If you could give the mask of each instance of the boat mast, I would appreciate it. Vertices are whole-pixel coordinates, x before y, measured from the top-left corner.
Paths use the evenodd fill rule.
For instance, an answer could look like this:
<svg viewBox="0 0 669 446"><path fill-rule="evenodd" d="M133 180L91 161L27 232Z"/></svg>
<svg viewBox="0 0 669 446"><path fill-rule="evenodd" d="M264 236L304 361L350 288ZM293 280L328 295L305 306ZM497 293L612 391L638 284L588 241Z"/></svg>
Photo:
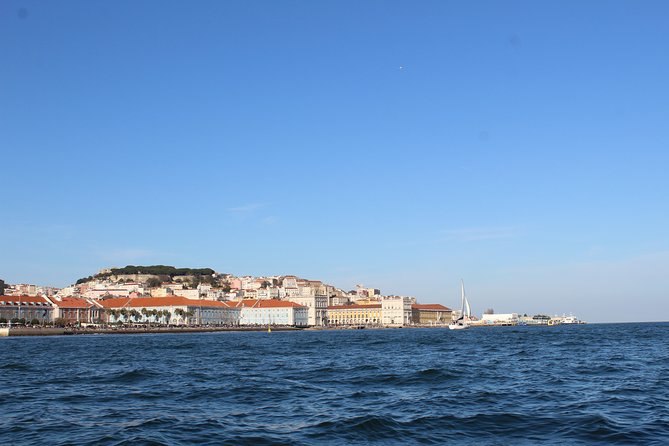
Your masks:
<svg viewBox="0 0 669 446"><path fill-rule="evenodd" d="M461 310L459 320L463 320L465 316L465 312L466 308L465 306L466 300L465 296L464 283L462 279L461 280Z"/></svg>

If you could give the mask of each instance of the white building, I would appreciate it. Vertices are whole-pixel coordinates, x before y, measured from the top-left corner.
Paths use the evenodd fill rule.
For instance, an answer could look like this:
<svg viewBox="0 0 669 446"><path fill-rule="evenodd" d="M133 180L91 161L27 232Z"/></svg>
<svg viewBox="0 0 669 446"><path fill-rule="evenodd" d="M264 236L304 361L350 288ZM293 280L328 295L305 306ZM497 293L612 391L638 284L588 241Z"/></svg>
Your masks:
<svg viewBox="0 0 669 446"><path fill-rule="evenodd" d="M200 291L197 289L183 289L181 290L177 290L179 295L188 299L195 300L199 300L200 298Z"/></svg>
<svg viewBox="0 0 669 446"><path fill-rule="evenodd" d="M298 278L295 276L284 276L282 280L282 284L283 288L298 288L298 286L297 282Z"/></svg>
<svg viewBox="0 0 669 446"><path fill-rule="evenodd" d="M206 294L205 298L209 300L225 300L226 298L226 293L219 289L210 289Z"/></svg>
<svg viewBox="0 0 669 446"><path fill-rule="evenodd" d="M241 288L245 290L256 290L260 288L262 284L258 282L255 277L251 276L240 277L241 284Z"/></svg>
<svg viewBox="0 0 669 446"><path fill-rule="evenodd" d="M123 284L116 284L115 283L114 288L118 289L127 290L129 293L136 292L139 294L143 294L144 292L144 287L142 284L138 283L125 283Z"/></svg>
<svg viewBox="0 0 669 446"><path fill-rule="evenodd" d="M236 308L241 308L240 319L240 325L252 326L255 325L278 325L303 327L308 325L308 308L293 302L276 300L244 300L236 303ZM234 305L231 301L229 304Z"/></svg>
<svg viewBox="0 0 669 446"><path fill-rule="evenodd" d="M335 306L346 305L351 304L353 295L351 295L341 290L337 289L332 291L329 295L329 306Z"/></svg>
<svg viewBox="0 0 669 446"><path fill-rule="evenodd" d="M483 314L481 320L482 324L494 325L517 324L519 319L518 314L516 313L510 313L508 314Z"/></svg>
<svg viewBox="0 0 669 446"><path fill-rule="evenodd" d="M302 294L298 296L287 296L285 300L296 303L307 308L308 310L308 326L323 326L327 324L327 317L328 299L327 295L320 294L316 294L316 290L311 289L308 293L306 288L302 288Z"/></svg>
<svg viewBox="0 0 669 446"><path fill-rule="evenodd" d="M252 289L243 289L242 292L243 299L248 300L253 300L258 299L258 290Z"/></svg>
<svg viewBox="0 0 669 446"><path fill-rule="evenodd" d="M412 317L412 304L415 304L415 298L404 296L384 296L381 301L382 309L382 324L388 326L404 326L411 325Z"/></svg>
<svg viewBox="0 0 669 446"><path fill-rule="evenodd" d="M89 289L83 293L83 298L96 299L100 299L105 296L118 297L128 297L130 293L128 289L116 287L107 287L95 288Z"/></svg>
<svg viewBox="0 0 669 446"><path fill-rule="evenodd" d="M210 325L238 325L241 310L234 305L223 302L213 301L188 299L181 296L169 296L165 297L135 298L119 298L102 300L98 304L106 310L107 317L109 322L115 322L119 321L137 323L146 322L177 325L187 324Z"/></svg>
<svg viewBox="0 0 669 446"><path fill-rule="evenodd" d="M257 290L256 290L255 294L257 299L279 299L279 288L277 287L268 287L266 288L261 288Z"/></svg>
<svg viewBox="0 0 669 446"><path fill-rule="evenodd" d="M59 291L56 295L58 298L74 296L78 294L78 289L75 285L71 285L71 286L66 287L59 290Z"/></svg>

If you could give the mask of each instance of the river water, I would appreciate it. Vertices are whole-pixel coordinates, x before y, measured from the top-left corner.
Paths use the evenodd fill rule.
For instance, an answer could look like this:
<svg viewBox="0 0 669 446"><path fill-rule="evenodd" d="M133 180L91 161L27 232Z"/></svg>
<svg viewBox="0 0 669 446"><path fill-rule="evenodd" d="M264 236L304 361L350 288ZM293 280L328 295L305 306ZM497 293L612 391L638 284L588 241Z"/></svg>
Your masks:
<svg viewBox="0 0 669 446"><path fill-rule="evenodd" d="M111 445L247 444L252 445L347 444L461 444L669 444L669 323L650 323L539 327L499 327L452 331L445 329L408 329L186 334L100 335L0 339L0 444Z"/></svg>

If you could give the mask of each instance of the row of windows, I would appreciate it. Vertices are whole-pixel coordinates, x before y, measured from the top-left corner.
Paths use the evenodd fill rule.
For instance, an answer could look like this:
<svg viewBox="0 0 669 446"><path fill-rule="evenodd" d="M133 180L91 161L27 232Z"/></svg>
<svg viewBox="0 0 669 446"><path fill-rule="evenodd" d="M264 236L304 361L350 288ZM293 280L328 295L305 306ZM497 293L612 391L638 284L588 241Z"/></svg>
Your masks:
<svg viewBox="0 0 669 446"><path fill-rule="evenodd" d="M350 317L358 317L356 318L365 317L380 317L380 313L375 312L373 313L336 313L330 312L329 315L331 318L340 317L338 318L345 317L343 318Z"/></svg>
<svg viewBox="0 0 669 446"><path fill-rule="evenodd" d="M376 324L382 321L378 320L380 319L349 319L343 318L345 319L330 319L330 323L333 324L359 324L363 323L368 324Z"/></svg>
<svg viewBox="0 0 669 446"><path fill-rule="evenodd" d="M17 317L34 318L44 318L42 317L50 318L51 314L46 311L48 310L34 309L29 310L22 310L21 312L15 311L0 311L0 317L9 318Z"/></svg>

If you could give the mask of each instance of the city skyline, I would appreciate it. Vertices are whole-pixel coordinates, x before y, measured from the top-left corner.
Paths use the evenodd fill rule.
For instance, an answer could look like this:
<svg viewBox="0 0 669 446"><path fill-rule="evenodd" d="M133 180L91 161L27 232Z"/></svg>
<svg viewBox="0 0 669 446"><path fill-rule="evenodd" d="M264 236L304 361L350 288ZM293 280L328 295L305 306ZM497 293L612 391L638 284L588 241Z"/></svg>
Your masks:
<svg viewBox="0 0 669 446"><path fill-rule="evenodd" d="M573 313L591 322L669 320L669 213L666 202L669 137L666 133L669 66L666 54L668 4L660 2L484 3L409 2L367 3L200 2L197 6L158 2L99 4L7 1L0 10L0 54L9 62L0 75L0 143L1 163L0 278L9 283L33 283L63 287L104 267L146 263L208 268L240 275L294 274L347 288L359 283L455 308L462 277L475 311Z"/></svg>

